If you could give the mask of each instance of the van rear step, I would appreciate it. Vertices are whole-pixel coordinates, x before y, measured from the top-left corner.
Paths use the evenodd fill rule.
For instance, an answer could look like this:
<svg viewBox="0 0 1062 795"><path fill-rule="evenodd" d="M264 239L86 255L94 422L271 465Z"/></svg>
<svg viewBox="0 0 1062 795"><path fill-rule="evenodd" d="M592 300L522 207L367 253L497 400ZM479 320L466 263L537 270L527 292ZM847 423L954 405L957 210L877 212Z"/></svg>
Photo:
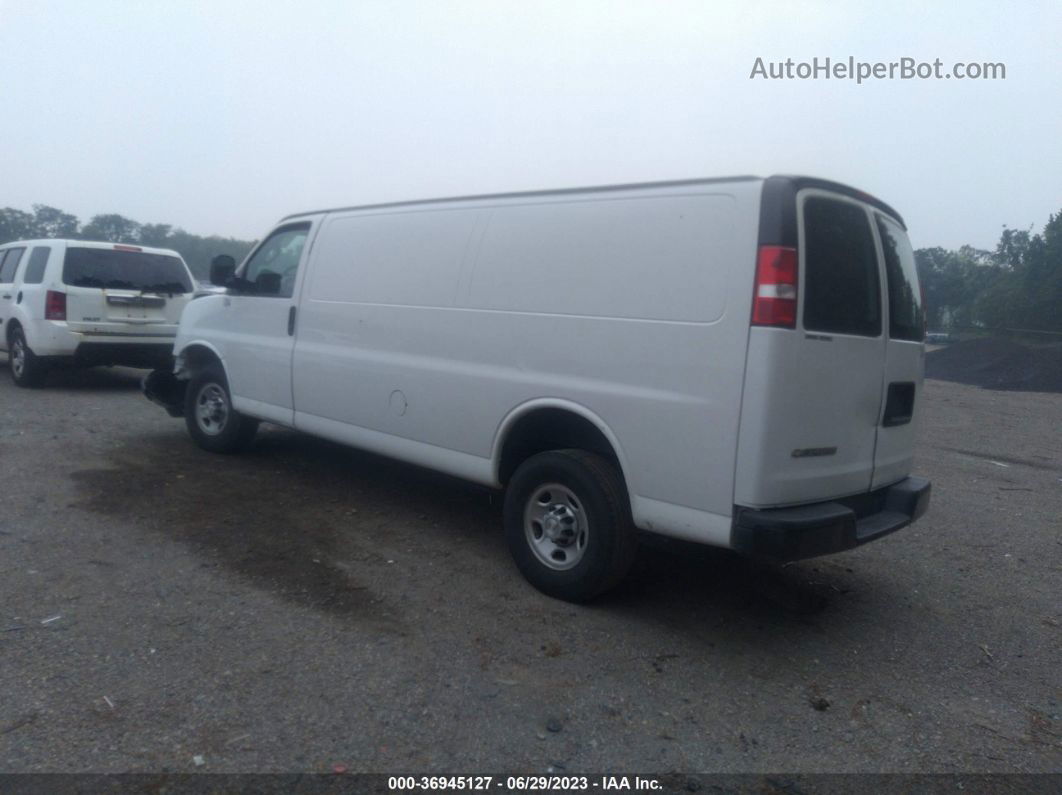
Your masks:
<svg viewBox="0 0 1062 795"><path fill-rule="evenodd" d="M754 557L780 562L802 559L846 550L879 538L910 524L927 511L930 495L930 482L925 478L909 477L893 485L856 497L794 507L762 510L736 507L730 543L734 549Z"/></svg>

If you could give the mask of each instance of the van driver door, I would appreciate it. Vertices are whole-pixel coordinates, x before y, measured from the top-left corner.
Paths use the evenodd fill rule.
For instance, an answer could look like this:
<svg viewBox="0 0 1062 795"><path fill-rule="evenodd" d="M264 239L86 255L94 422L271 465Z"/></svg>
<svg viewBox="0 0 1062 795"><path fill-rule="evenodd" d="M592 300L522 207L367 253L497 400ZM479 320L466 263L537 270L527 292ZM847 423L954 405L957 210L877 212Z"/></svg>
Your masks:
<svg viewBox="0 0 1062 795"><path fill-rule="evenodd" d="M313 220L283 225L274 230L252 253L237 272L237 278L224 297L225 311L221 313L215 339L220 343L234 409L287 426L293 425L292 360L299 288L315 227Z"/></svg>

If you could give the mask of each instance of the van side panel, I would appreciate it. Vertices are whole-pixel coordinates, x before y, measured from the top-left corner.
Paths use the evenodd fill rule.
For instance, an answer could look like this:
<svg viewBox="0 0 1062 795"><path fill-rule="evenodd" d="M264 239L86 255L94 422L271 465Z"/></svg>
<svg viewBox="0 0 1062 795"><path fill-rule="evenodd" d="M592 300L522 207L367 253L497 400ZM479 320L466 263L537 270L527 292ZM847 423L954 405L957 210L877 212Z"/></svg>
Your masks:
<svg viewBox="0 0 1062 795"><path fill-rule="evenodd" d="M462 395L457 367L465 337L472 333L465 316L454 309L467 251L480 230L481 211L434 208L430 210L347 214L325 218L311 255L299 317L293 375L296 427L306 427L306 415L422 442L435 447L473 453L471 446L462 443L470 431L454 424L464 414L453 406L476 396Z"/></svg>
<svg viewBox="0 0 1062 795"><path fill-rule="evenodd" d="M726 263L736 255L729 232L734 215L734 198L727 195L694 194L641 198L582 200L505 206L494 209L479 252L467 302L468 308L601 318L709 323L719 320L727 304L726 286L730 276Z"/></svg>
<svg viewBox="0 0 1062 795"><path fill-rule="evenodd" d="M469 457L482 459L490 473L499 428L514 409L532 400L556 398L577 404L604 422L619 445L637 522L646 528L724 544L732 506L734 465L757 232L760 182L741 182L566 195L561 198L469 200L434 207L336 213L325 220L309 265L294 357L296 426L320 433L337 422L357 427L345 436L373 438L373 449L417 461L406 440L453 453L453 466L433 465L467 476L478 470Z"/></svg>

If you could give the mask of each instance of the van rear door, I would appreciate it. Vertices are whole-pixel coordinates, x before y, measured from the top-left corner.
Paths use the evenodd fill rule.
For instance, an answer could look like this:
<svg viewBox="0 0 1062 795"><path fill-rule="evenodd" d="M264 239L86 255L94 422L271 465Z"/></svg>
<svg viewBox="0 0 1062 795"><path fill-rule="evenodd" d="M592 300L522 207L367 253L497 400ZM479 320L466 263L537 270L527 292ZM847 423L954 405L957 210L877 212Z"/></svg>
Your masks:
<svg viewBox="0 0 1062 795"><path fill-rule="evenodd" d="M778 244L795 252L798 280L793 301L795 312L778 323L759 325L756 305L750 335L738 452L735 503L755 508L821 501L868 491L873 481L886 352L881 278L877 241L869 208L856 198L820 188L803 188L787 183L777 192L766 186L763 213L770 216L769 201L784 202L782 223L773 231L761 223L761 255ZM766 295L787 295L774 286L765 288L758 276L754 301Z"/></svg>
<svg viewBox="0 0 1062 795"><path fill-rule="evenodd" d="M924 338L925 330L924 309L913 250L903 227L895 220L879 212L874 212L874 222L880 242L887 287L888 315L882 418L878 426L872 489L894 483L908 474L912 464L917 413L914 408L921 397L924 366Z"/></svg>
<svg viewBox="0 0 1062 795"><path fill-rule="evenodd" d="M93 334L128 336L152 336L173 337L184 305L188 294L194 292L189 270L180 258L170 255L143 251L140 247L117 244L112 246L79 246L71 244L67 246L63 268L63 281L67 295L67 320L70 331Z"/></svg>

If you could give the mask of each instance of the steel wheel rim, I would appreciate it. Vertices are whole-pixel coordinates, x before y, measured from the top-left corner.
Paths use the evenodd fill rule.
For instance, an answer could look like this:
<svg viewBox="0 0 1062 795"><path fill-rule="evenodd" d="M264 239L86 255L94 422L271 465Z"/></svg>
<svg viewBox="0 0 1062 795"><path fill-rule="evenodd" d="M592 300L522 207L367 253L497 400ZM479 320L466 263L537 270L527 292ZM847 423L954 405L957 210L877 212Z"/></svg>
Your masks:
<svg viewBox="0 0 1062 795"><path fill-rule="evenodd" d="M17 337L12 341L11 362L12 371L17 378L21 378L23 374L25 366L25 349L21 339Z"/></svg>
<svg viewBox="0 0 1062 795"><path fill-rule="evenodd" d="M589 524L582 501L567 487L557 483L548 483L540 486L531 494L525 506L524 517L525 536L529 547L539 562L554 570L562 571L574 568L584 558L589 538Z"/></svg>
<svg viewBox="0 0 1062 795"><path fill-rule="evenodd" d="M228 420L230 411L227 397L225 391L218 383L208 383L201 388L196 396L195 407L196 422L200 430L207 435L216 436L223 432Z"/></svg>

